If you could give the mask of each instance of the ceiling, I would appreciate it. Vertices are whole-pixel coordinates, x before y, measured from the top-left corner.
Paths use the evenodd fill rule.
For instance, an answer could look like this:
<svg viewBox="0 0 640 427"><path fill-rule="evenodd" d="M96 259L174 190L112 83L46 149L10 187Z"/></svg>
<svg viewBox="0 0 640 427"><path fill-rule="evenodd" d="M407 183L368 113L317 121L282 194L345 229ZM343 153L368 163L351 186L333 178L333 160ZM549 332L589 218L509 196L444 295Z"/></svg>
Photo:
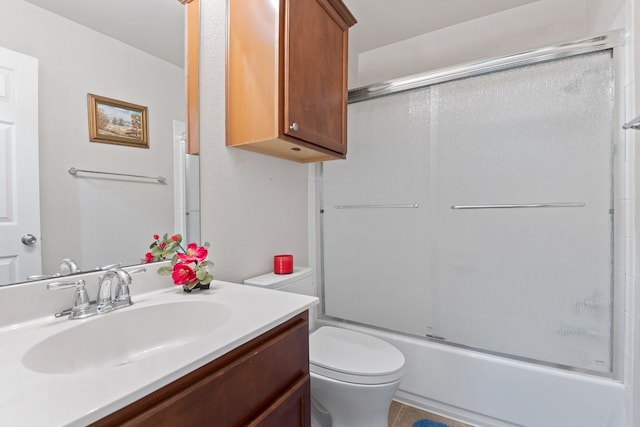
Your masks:
<svg viewBox="0 0 640 427"><path fill-rule="evenodd" d="M376 48L467 21L537 1L538 0L343 0L358 22L349 32L349 41L355 51L362 52Z"/></svg>
<svg viewBox="0 0 640 427"><path fill-rule="evenodd" d="M182 67L184 62L184 6L175 0L25 0L31 3L63 16ZM357 52L365 51L480 17L523 5L538 0L343 0L359 22L350 30L349 38L353 49Z"/></svg>
<svg viewBox="0 0 640 427"><path fill-rule="evenodd" d="M177 0L24 0L93 29L183 68L184 60L184 6Z"/></svg>

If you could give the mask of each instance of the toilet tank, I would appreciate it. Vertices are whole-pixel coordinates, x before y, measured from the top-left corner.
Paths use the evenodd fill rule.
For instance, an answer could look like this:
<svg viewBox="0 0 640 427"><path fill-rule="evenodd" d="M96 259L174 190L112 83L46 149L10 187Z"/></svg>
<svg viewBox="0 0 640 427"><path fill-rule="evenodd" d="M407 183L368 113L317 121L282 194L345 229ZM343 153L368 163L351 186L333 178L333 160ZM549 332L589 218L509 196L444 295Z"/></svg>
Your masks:
<svg viewBox="0 0 640 427"><path fill-rule="evenodd" d="M316 292L312 268L306 267L294 267L293 272L289 274L276 274L272 272L248 279L244 280L244 284L269 289L276 289L282 291L312 296L316 296Z"/></svg>

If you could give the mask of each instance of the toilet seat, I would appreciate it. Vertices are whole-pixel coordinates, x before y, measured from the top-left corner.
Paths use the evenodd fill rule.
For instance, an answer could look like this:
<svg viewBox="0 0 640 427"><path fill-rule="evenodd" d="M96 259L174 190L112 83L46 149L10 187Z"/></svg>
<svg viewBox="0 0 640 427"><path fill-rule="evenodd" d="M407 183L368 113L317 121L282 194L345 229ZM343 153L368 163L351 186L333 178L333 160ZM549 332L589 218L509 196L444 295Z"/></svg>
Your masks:
<svg viewBox="0 0 640 427"><path fill-rule="evenodd" d="M310 372L336 380L359 384L379 384L390 383L400 379L403 375L405 359L401 352L390 344L376 337L342 328L324 326L312 333L309 338L310 348Z"/></svg>

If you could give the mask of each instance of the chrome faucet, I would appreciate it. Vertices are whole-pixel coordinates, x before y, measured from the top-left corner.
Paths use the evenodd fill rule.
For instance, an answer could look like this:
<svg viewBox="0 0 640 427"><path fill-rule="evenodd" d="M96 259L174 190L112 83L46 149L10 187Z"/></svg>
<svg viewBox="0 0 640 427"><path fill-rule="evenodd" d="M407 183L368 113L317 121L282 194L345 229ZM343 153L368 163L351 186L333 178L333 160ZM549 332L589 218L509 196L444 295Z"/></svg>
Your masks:
<svg viewBox="0 0 640 427"><path fill-rule="evenodd" d="M74 260L69 258L65 258L60 262L59 267L59 274L62 276L66 276L72 274L74 274L80 272L80 269L77 264Z"/></svg>
<svg viewBox="0 0 640 427"><path fill-rule="evenodd" d="M58 272L51 274L39 274L26 276L28 281L45 279L71 275L73 274L80 273L80 269L77 264L74 260L69 258L64 258L60 263L58 267Z"/></svg>
<svg viewBox="0 0 640 427"><path fill-rule="evenodd" d="M105 274L99 278L99 285L98 296L96 301L98 313L103 313L132 304L129 291L129 286L132 282L131 275L146 271L146 267L141 267L128 272L121 268L117 267L113 267L108 269ZM114 280L116 284L114 292L112 286Z"/></svg>
<svg viewBox="0 0 640 427"><path fill-rule="evenodd" d="M132 303L129 291L129 286L132 282L131 275L146 271L146 267L141 267L128 272L121 268L117 267L113 267L108 269L99 279L99 286L98 295L95 302L90 301L85 288L85 284L84 280L54 282L47 285L47 289L59 289L76 288L71 309L56 314L57 318L69 313L69 319L80 319L109 312L124 307L132 305ZM112 285L115 281L115 290L112 292Z"/></svg>

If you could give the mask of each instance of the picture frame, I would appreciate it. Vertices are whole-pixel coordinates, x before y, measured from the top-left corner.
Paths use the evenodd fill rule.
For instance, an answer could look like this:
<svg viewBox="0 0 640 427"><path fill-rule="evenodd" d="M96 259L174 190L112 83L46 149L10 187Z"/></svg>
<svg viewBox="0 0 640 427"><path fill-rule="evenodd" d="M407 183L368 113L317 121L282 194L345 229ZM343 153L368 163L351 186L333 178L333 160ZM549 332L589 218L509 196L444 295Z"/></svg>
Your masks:
<svg viewBox="0 0 640 427"><path fill-rule="evenodd" d="M106 143L143 148L149 148L147 107L89 93L88 98L89 138L92 142Z"/></svg>

